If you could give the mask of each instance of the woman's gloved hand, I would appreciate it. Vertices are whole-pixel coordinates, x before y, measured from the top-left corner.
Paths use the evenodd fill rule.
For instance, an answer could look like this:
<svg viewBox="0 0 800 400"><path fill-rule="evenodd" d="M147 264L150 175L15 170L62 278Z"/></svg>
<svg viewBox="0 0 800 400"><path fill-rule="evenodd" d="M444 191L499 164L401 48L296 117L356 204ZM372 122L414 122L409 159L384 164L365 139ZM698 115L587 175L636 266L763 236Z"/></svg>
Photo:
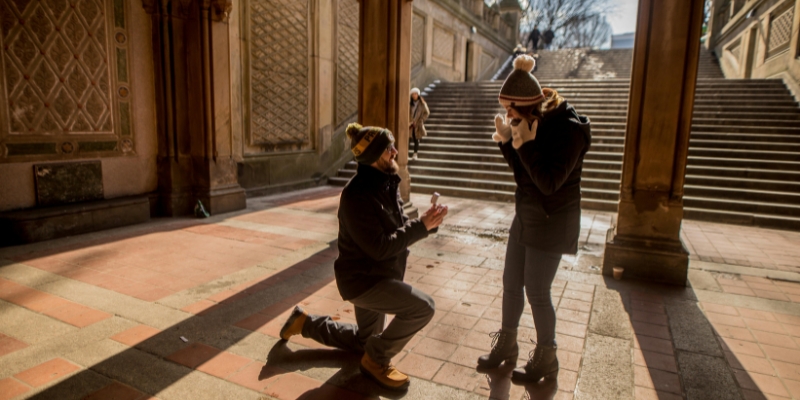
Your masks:
<svg viewBox="0 0 800 400"><path fill-rule="evenodd" d="M508 125L506 121L507 117L500 114L497 114L495 117L496 132L492 135L492 139L496 142L502 143L506 143L512 139L512 130L510 125Z"/></svg>
<svg viewBox="0 0 800 400"><path fill-rule="evenodd" d="M515 149L519 149L525 142L531 141L535 139L538 126L538 120L535 120L531 123L524 120L518 124L511 127L513 140L512 145Z"/></svg>

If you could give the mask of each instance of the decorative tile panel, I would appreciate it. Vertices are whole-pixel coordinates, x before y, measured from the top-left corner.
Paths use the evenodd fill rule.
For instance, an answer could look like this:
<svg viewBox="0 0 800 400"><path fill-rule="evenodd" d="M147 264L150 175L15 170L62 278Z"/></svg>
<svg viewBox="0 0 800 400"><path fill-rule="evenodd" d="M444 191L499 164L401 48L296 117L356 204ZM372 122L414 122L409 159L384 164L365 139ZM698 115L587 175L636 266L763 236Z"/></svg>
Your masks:
<svg viewBox="0 0 800 400"><path fill-rule="evenodd" d="M792 29L792 25L794 17L794 7L790 7L790 8L775 16L772 16L770 20L769 31L769 35L767 49L767 55L768 57L783 51L787 49L791 40Z"/></svg>
<svg viewBox="0 0 800 400"><path fill-rule="evenodd" d="M2 69L0 87L0 162L13 162L15 156L33 156L38 159L70 158L79 155L78 136L83 144L95 141L106 143L116 142L120 132L118 112L120 98L110 84L122 77L127 81L128 69L127 42L110 44L108 32L127 38L125 0L42 0L36 1L14 0L0 0L0 65ZM118 152L117 147L106 144L101 146L88 145L83 147L98 149L92 153L110 154ZM130 116L126 130L130 133Z"/></svg>
<svg viewBox="0 0 800 400"><path fill-rule="evenodd" d="M309 124L309 33L308 29L309 9L307 0L249 0L250 44L249 56L250 66L250 105L249 144L267 152L303 150L312 148Z"/></svg>
<svg viewBox="0 0 800 400"><path fill-rule="evenodd" d="M497 57L489 53L482 51L480 58L480 69L481 77L497 69L498 68L497 63Z"/></svg>
<svg viewBox="0 0 800 400"><path fill-rule="evenodd" d="M455 34L452 32L438 26L434 26L433 35L433 58L441 63L452 66L454 62Z"/></svg>
<svg viewBox="0 0 800 400"><path fill-rule="evenodd" d="M358 111L358 66L359 44L359 5L358 0L339 0L338 5L336 84L336 125L340 124L348 119Z"/></svg>
<svg viewBox="0 0 800 400"><path fill-rule="evenodd" d="M740 60L741 50L741 39L739 39L733 44L729 46L727 50L730 52L737 62Z"/></svg>
<svg viewBox="0 0 800 400"><path fill-rule="evenodd" d="M425 18L419 14L414 13L412 17L412 32L411 55L411 64L412 68L422 64L424 60L424 53L425 49L424 45L425 31Z"/></svg>

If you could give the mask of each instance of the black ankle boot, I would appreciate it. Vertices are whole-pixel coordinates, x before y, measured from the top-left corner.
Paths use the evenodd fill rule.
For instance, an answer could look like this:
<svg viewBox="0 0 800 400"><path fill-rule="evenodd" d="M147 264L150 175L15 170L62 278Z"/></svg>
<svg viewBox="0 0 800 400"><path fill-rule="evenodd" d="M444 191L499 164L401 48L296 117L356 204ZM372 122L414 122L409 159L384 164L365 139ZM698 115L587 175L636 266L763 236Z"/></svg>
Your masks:
<svg viewBox="0 0 800 400"><path fill-rule="evenodd" d="M517 331L512 331L503 330L489 334L493 340L491 353L478 357L478 368L496 368L504 361L510 363L515 363L519 353L519 348L516 341Z"/></svg>
<svg viewBox="0 0 800 400"><path fill-rule="evenodd" d="M531 382L537 382L544 377L547 379L556 379L559 369L559 365L556 353L557 349L557 345L550 346L538 345L537 343L535 350L531 352L529 360L524 368L515 369L512 374L512 381Z"/></svg>

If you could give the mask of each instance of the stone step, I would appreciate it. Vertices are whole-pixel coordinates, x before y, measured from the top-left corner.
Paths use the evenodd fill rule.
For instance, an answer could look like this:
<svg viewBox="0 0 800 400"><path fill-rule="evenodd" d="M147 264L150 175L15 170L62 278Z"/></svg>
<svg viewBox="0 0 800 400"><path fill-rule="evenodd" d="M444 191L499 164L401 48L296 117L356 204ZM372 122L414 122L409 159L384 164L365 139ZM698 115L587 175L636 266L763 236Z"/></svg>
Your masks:
<svg viewBox="0 0 800 400"><path fill-rule="evenodd" d="M773 158L757 158L755 154L750 157L745 156L738 158L733 157L727 154L701 155L696 155L690 154L687 161L687 165L702 167L719 167L744 169L751 168L766 170L795 171L800 171L800 162L775 159ZM616 155L618 156L621 161L621 155Z"/></svg>
<svg viewBox="0 0 800 400"><path fill-rule="evenodd" d="M687 193L684 199L684 203L685 207L689 208L711 210L738 213L743 213L754 214L752 213L771 215L777 217L785 217L800 218L800 206L793 204L770 202L751 201L734 198L720 198L698 197Z"/></svg>
<svg viewBox="0 0 800 400"><path fill-rule="evenodd" d="M786 174L759 174L753 177L746 177L741 174L727 177L718 175L718 170L701 169L689 167L686 177L686 185L700 188L711 187L722 190L744 190L756 192L756 196L769 195L774 199L784 195L789 203L796 199L800 190L800 180L787 180ZM510 168L504 164L497 164L488 168L486 164L474 164L466 163L445 165L420 162L420 160L410 162L409 170L413 176L422 175L484 180L513 182L513 174ZM621 164L618 169L602 169L593 168L589 165L585 165L583 170L584 186L608 189L618 189L621 175ZM747 193L743 198L747 198L751 194ZM761 197L751 198L760 201ZM794 173L795 179L800 173ZM707 175L701 175L705 171Z"/></svg>
<svg viewBox="0 0 800 400"><path fill-rule="evenodd" d="M794 229L800 229L800 108L781 80L744 80L700 79L697 87L687 168L684 203L686 217ZM516 188L511 171L491 137L494 130L494 114L505 112L496 100L502 82L441 83L425 88L425 96L432 113L426 125L429 135L421 141L419 159L409 162L412 190L421 193L437 191L443 195L511 201ZM543 86L555 88L592 121L592 147L585 157L582 178L582 207L614 211L618 202L627 115L629 79L591 80L539 79ZM346 166L331 183L344 184L356 172L355 164ZM713 74L713 70L700 69Z"/></svg>
<svg viewBox="0 0 800 400"><path fill-rule="evenodd" d="M690 138L690 147L696 149L703 149L710 148L722 150L728 149L747 150L769 151L793 153L800 155L800 135L795 137L796 141L793 143L769 141L748 141L726 140L715 140L699 139L694 137Z"/></svg>
<svg viewBox="0 0 800 400"><path fill-rule="evenodd" d="M741 101L748 103L773 100L794 101L794 97L784 89L763 90L756 94L748 93L748 91L737 92L720 90L711 90L697 91L695 97L695 101L714 101L718 100ZM582 100L627 100L629 96L629 91L624 89L607 89L594 91L568 90L562 90L558 93L567 100L578 98ZM426 96L426 102L430 103L471 101L476 102L489 101L497 98L499 92L493 92L489 91L483 92L469 91L471 92L454 93L446 95Z"/></svg>
<svg viewBox="0 0 800 400"><path fill-rule="evenodd" d="M728 211L719 209L708 209L689 207L684 207L684 218L695 220L702 220L723 223L754 226L783 229L800 230L800 218L796 218L778 215ZM712 204L712 206L725 206L718 204Z"/></svg>
<svg viewBox="0 0 800 400"><path fill-rule="evenodd" d="M800 161L800 153L794 152L768 150L738 149L699 148L693 147L689 147L689 156L710 157L743 158L741 159L755 158L765 160L775 160L796 162Z"/></svg>

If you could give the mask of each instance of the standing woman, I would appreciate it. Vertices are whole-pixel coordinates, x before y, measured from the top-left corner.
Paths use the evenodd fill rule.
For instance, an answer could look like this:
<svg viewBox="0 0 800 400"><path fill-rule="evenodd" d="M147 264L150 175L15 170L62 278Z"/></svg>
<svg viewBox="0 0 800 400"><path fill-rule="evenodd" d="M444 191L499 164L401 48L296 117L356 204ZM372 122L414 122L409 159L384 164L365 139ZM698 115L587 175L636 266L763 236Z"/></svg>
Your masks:
<svg viewBox="0 0 800 400"><path fill-rule="evenodd" d="M523 289L530 303L537 335L536 346L524 368L514 370L512 379L518 382L538 382L542 377L555 378L559 368L556 352L555 330L556 316L552 302L550 289L563 254L576 254L580 228L581 199L580 186L583 160L591 141L589 118L579 115L571 105L554 90L541 88L536 78L530 73L536 64L531 56L523 55L514 60L514 70L505 81L500 92L499 101L506 109L508 115L495 117L496 132L492 137L497 142L508 164L513 170L516 183L516 214L511 227L507 247L503 280L502 326L500 331L492 334L493 340L491 353L480 357L478 363L481 368L495 368L503 362L515 362L518 356L517 331L524 307Z"/></svg>
<svg viewBox="0 0 800 400"><path fill-rule="evenodd" d="M428 117L430 113L429 109L425 101L420 94L420 90L417 88L412 88L410 92L410 123L409 127L412 140L414 141L414 153L412 159L417 161L418 157L417 154L418 152L420 139L428 134L424 126L424 122Z"/></svg>

